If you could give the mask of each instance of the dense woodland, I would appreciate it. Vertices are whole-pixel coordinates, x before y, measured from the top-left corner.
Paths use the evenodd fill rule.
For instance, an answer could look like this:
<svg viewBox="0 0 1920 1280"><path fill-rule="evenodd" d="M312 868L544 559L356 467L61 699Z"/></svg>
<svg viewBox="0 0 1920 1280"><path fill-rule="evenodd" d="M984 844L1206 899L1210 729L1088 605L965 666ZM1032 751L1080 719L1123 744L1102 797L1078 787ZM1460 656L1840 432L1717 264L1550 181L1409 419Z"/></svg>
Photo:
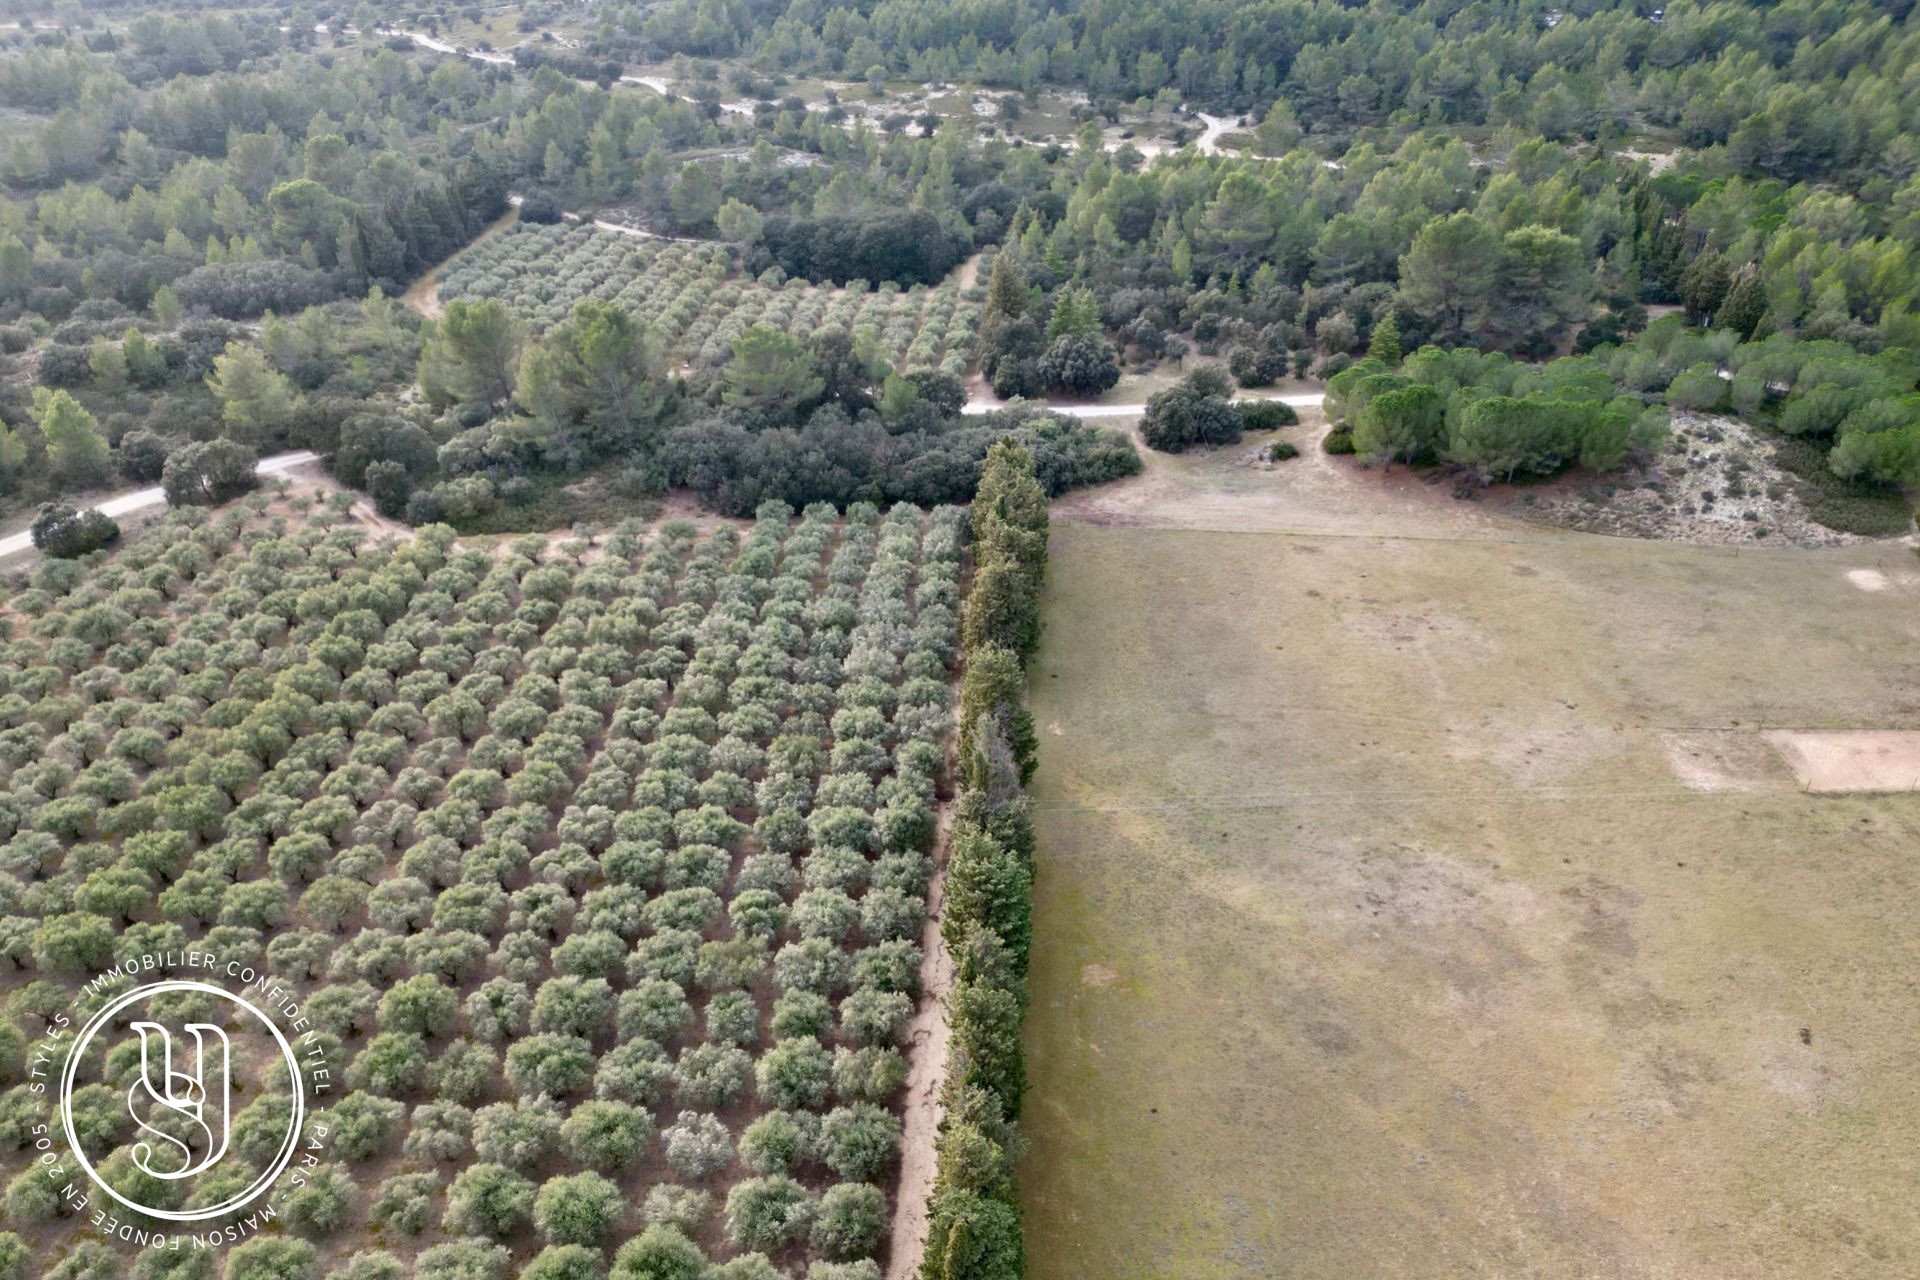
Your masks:
<svg viewBox="0 0 1920 1280"><path fill-rule="evenodd" d="M948 352L965 352L1002 396L1099 395L1129 368L1221 357L1241 387L1338 372L1388 329L1398 350L1465 347L1532 359L1618 347L1664 308L1741 343L1838 343L1865 359L1920 344L1914 241L1920 220L1905 8L1869 5L1497 7L1182 4L1141 9L880 3L867 12L797 4L779 12L710 2L646 7L533 5L518 14L511 63L435 53L398 31L457 32L463 10L309 7L45 12L0 55L0 104L14 115L0 158L1 484L18 502L160 474L169 453L218 436L258 450L360 441L337 470L399 517L505 521L567 476L595 470L630 500L689 484L734 511L761 500L964 500L985 449L980 426L957 421ZM531 330L527 314L426 320L396 298L504 212L511 193L530 222L585 208L658 233L715 240L736 278L861 288L930 285L984 250L966 343L881 363L862 332L802 334L791 352L743 327L679 361L660 317L635 306L619 337L637 412L550 386L594 316ZM1842 475L1897 486L1918 472L1910 386L1895 382L1872 411L1794 417ZM1102 148L1101 125L1130 111L1172 106L1241 114L1226 155ZM994 111L871 120L846 108L887 89L888 77L969 82ZM1122 447L1059 422L1062 485L1126 473ZM1036 146L1018 132L1023 102L1079 92L1075 138ZM1776 380L1726 406L1772 423L1785 409ZM469 341L493 342L491 374L468 379L457 368ZM617 77L652 66L683 88L666 97ZM1632 377L1628 393L1654 404L1668 387ZM800 94L802 76L830 77L826 98ZM1844 368L1822 403L1860 385Z"/></svg>

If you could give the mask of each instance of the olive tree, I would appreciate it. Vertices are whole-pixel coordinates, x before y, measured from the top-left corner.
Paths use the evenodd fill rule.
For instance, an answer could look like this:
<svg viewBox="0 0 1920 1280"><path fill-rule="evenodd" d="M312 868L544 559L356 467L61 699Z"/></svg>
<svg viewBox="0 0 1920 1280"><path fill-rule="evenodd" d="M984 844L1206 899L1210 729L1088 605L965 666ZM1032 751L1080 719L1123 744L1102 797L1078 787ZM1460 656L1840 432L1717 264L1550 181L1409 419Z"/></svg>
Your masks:
<svg viewBox="0 0 1920 1280"><path fill-rule="evenodd" d="M586 1172L550 1179L537 1193L534 1206L534 1225L549 1243L591 1245L600 1243L616 1231L624 1215L625 1197L616 1185L598 1173Z"/></svg>
<svg viewBox="0 0 1920 1280"><path fill-rule="evenodd" d="M448 1231L506 1239L530 1225L535 1197L534 1185L521 1175L497 1164L481 1163L470 1167L457 1176L450 1188L443 1223Z"/></svg>

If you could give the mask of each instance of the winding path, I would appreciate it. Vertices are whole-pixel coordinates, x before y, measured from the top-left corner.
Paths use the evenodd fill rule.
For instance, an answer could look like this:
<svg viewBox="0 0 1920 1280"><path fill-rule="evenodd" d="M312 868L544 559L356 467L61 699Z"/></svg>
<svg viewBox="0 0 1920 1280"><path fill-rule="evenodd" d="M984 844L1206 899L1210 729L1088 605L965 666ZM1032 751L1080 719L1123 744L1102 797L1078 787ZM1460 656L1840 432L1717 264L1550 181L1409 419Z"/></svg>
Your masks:
<svg viewBox="0 0 1920 1280"><path fill-rule="evenodd" d="M488 52L457 46L424 33L396 28L376 28L376 34L407 37L419 46L439 53L465 56L474 60L499 65L516 65L516 59L509 53Z"/></svg>
<svg viewBox="0 0 1920 1280"><path fill-rule="evenodd" d="M1204 131L1195 143L1197 150L1204 154L1213 155L1220 155L1219 138L1236 126L1236 122L1231 119L1209 115L1202 112L1196 112L1197 117L1204 123Z"/></svg>
<svg viewBox="0 0 1920 1280"><path fill-rule="evenodd" d="M116 495L92 507L111 518L166 504L164 490L157 485ZM272 456L261 460L257 465L258 475L277 475L320 459L318 453L302 450ZM30 533L24 531L0 539L0 559L32 548Z"/></svg>

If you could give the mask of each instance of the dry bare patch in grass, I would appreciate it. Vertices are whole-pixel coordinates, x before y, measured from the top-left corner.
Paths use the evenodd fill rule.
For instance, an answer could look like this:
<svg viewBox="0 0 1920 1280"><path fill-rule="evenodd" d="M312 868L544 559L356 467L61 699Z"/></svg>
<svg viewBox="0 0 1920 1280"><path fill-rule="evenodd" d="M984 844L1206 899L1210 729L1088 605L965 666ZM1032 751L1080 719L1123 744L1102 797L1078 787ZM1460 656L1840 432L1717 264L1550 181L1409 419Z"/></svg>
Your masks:
<svg viewBox="0 0 1920 1280"><path fill-rule="evenodd" d="M1803 787L1812 792L1899 792L1920 790L1920 732L1908 730L1834 730L1822 731L1776 730L1766 735L1784 757Z"/></svg>

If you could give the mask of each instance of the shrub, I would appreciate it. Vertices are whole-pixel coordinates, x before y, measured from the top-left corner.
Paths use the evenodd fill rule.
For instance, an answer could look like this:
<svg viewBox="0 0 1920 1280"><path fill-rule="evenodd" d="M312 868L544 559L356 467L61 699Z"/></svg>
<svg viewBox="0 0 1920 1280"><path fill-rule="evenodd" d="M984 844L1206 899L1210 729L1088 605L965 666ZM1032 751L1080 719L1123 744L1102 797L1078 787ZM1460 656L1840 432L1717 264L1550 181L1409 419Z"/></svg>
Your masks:
<svg viewBox="0 0 1920 1280"><path fill-rule="evenodd" d="M231 441L217 440L190 445L170 455L162 466L161 485L170 506L219 505L242 495L257 486L256 460L251 450Z"/></svg>
<svg viewBox="0 0 1920 1280"><path fill-rule="evenodd" d="M1227 399L1230 387L1216 369L1200 368L1187 375L1181 382L1150 397L1141 424L1142 437L1152 449L1177 453L1195 445L1214 446L1238 442L1243 430L1243 417Z"/></svg>
<svg viewBox="0 0 1920 1280"><path fill-rule="evenodd" d="M1266 387L1285 377L1288 369L1288 356L1284 346L1263 344L1256 346L1238 345L1229 355L1228 368L1233 378L1242 387Z"/></svg>
<svg viewBox="0 0 1920 1280"><path fill-rule="evenodd" d="M414 1280L504 1280L511 1260L505 1247L474 1238L436 1246L421 1253L414 1263Z"/></svg>
<svg viewBox="0 0 1920 1280"><path fill-rule="evenodd" d="M1025 1258L1018 1213L1008 1204L966 1192L948 1191L936 1194L929 1203L928 1256L942 1259L940 1274L947 1277L994 1277L1009 1280L1025 1274Z"/></svg>
<svg viewBox="0 0 1920 1280"><path fill-rule="evenodd" d="M1667 402L1676 408L1705 412L1720 412L1728 406L1732 385L1728 379L1722 378L1714 365L1709 363L1699 363L1677 373L1666 389Z"/></svg>
<svg viewBox="0 0 1920 1280"><path fill-rule="evenodd" d="M190 310L202 309L227 319L246 319L270 310L285 316L335 297L336 286L330 274L279 258L248 261L210 264L198 267L173 282L172 288L180 303Z"/></svg>
<svg viewBox="0 0 1920 1280"><path fill-rule="evenodd" d="M347 1176L337 1170L324 1168L312 1171L302 1185L288 1192L282 1204L288 1221L307 1234L326 1235L338 1230L352 1214L357 1198L357 1188Z"/></svg>
<svg viewBox="0 0 1920 1280"><path fill-rule="evenodd" d="M519 219L526 223L538 225L549 225L561 222L561 207L552 192L544 188L533 188L522 197L518 214Z"/></svg>
<svg viewBox="0 0 1920 1280"><path fill-rule="evenodd" d="M821 1161L846 1178L860 1181L869 1180L885 1172L897 1160L900 1138L900 1121L890 1113L871 1103L856 1103L834 1108L820 1123L819 1152Z"/></svg>
<svg viewBox="0 0 1920 1280"><path fill-rule="evenodd" d="M424 1042L417 1035L395 1032L385 1032L373 1038L348 1066L348 1082L355 1088L391 1097L403 1096L422 1088L428 1059Z"/></svg>
<svg viewBox="0 0 1920 1280"><path fill-rule="evenodd" d="M143 429L135 429L127 433L121 440L114 456L118 468L127 479L142 483L150 483L161 479L165 463L171 451L168 441L157 433Z"/></svg>
<svg viewBox="0 0 1920 1280"><path fill-rule="evenodd" d="M31 1253L23 1240L12 1231L0 1232L0 1280L26 1280Z"/></svg>
<svg viewBox="0 0 1920 1280"><path fill-rule="evenodd" d="M558 1097L580 1092L585 1089L593 1074L595 1059L589 1044L575 1037L537 1034L512 1045L507 1053L506 1074L509 1084L519 1092L531 1094L546 1093Z"/></svg>
<svg viewBox="0 0 1920 1280"><path fill-rule="evenodd" d="M650 1188L642 1206L641 1215L649 1225L672 1225L687 1233L698 1232L713 1214L713 1196L708 1192L671 1183L659 1183Z"/></svg>
<svg viewBox="0 0 1920 1280"><path fill-rule="evenodd" d="M118 538L120 532L118 524L97 510L78 511L68 504L43 504L29 528L32 545L48 556L64 559L75 558L106 547Z"/></svg>
<svg viewBox="0 0 1920 1280"><path fill-rule="evenodd" d="M53 1221L64 1209L57 1185L36 1168L29 1168L18 1174L7 1187L3 1203L6 1216L9 1221L24 1227Z"/></svg>
<svg viewBox="0 0 1920 1280"><path fill-rule="evenodd" d="M833 1069L834 1094L842 1100L883 1103L892 1098L906 1080L908 1064L899 1050L890 1046L869 1046L856 1049L836 1048Z"/></svg>
<svg viewBox="0 0 1920 1280"><path fill-rule="evenodd" d="M730 1103L743 1092L753 1072L752 1058L741 1049L731 1046L706 1044L684 1051L673 1069L677 1095L683 1103L701 1107L721 1107Z"/></svg>
<svg viewBox="0 0 1920 1280"><path fill-rule="evenodd" d="M1245 400L1236 402L1235 407L1241 418L1244 429L1250 431L1272 430L1298 424L1299 418L1293 407L1279 400L1268 399L1264 400Z"/></svg>
<svg viewBox="0 0 1920 1280"><path fill-rule="evenodd" d="M1045 385L1072 395L1097 395L1111 388L1118 382L1121 372L1116 355L1110 343L1098 335L1070 334L1057 338L1037 362L1037 374Z"/></svg>
<svg viewBox="0 0 1920 1280"><path fill-rule="evenodd" d="M813 1040L783 1039L762 1057L756 1067L757 1092L764 1103L774 1108L796 1110L820 1106L828 1092L831 1062L826 1049Z"/></svg>
<svg viewBox="0 0 1920 1280"><path fill-rule="evenodd" d="M383 1029L428 1037L445 1037L451 1032L458 1010L458 996L436 976L423 974L404 980L382 997L379 1006L379 1022Z"/></svg>
<svg viewBox="0 0 1920 1280"><path fill-rule="evenodd" d="M474 1114L474 1149L480 1159L519 1169L529 1168L541 1162L559 1144L562 1121L558 1106L545 1099L537 1098L532 1100L501 1102L483 1108Z"/></svg>
<svg viewBox="0 0 1920 1280"><path fill-rule="evenodd" d="M756 1172L764 1174L788 1172L810 1153L817 1130L815 1118L807 1114L772 1111L756 1119L742 1134L740 1152L743 1161Z"/></svg>
<svg viewBox="0 0 1920 1280"><path fill-rule="evenodd" d="M870 1260L839 1263L817 1261L810 1264L805 1275L805 1280L881 1280L881 1273L877 1263ZM1018 1271L1005 1273L1010 1277L1020 1275Z"/></svg>

